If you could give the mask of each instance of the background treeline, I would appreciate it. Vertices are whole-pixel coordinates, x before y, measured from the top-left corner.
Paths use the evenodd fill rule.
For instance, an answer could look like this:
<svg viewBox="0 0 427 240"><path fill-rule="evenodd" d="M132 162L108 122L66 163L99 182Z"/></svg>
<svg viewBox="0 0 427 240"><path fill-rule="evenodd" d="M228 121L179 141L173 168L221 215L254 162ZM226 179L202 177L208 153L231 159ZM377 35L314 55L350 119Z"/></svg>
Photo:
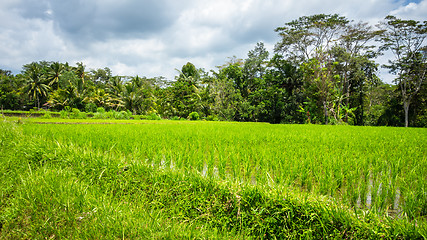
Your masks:
<svg viewBox="0 0 427 240"><path fill-rule="evenodd" d="M26 64L20 74L14 75L9 70L0 70L0 103L2 109L27 110L35 107L53 110L76 109L87 112L94 112L101 107L106 110L125 111L140 115L156 115L165 118L204 118L208 120L259 121L274 123L304 123L404 126L427 127L427 97L426 70L427 48L424 43L427 33L427 22L398 19L392 16L387 17L375 27L365 23L356 23L338 15L318 15L301 17L274 30L281 36L271 55L262 43L258 43L245 59L230 58L228 62L214 70L207 71L187 62L179 71L173 82L161 77L151 78L135 76L114 76L109 68L87 70L82 62L72 66L66 63L43 61ZM381 66L386 68L395 76L394 85L384 83L377 75L380 65L374 60L383 53L391 56L387 65Z"/></svg>

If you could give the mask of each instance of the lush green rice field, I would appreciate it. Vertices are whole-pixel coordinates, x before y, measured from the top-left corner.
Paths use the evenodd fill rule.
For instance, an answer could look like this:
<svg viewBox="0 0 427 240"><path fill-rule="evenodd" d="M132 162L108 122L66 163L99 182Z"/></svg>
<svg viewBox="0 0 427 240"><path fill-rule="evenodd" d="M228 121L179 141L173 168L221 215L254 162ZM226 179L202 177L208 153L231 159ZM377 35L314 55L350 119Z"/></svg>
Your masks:
<svg viewBox="0 0 427 240"><path fill-rule="evenodd" d="M205 176L243 183L274 187L279 186L286 186L340 199L352 206L367 206L379 211L395 209L399 214L415 217L427 214L427 129L382 128L338 126L298 125L274 125L259 123L184 122L174 122L147 122L137 125L124 125L120 124L108 125L38 125L30 124L24 125L25 133L41 135L56 140L67 141L82 146L86 146L103 151L116 151L122 153L128 159L145 162L160 168L169 168L186 171L196 171Z"/></svg>
<svg viewBox="0 0 427 240"><path fill-rule="evenodd" d="M404 221L412 226L425 225L427 213L427 129L371 127L301 125L274 125L259 123L193 122L168 121L138 121L139 124L41 124L27 123L19 126L22 135L57 144L50 151L69 149L81 149L87 154L97 154L119 158L115 168L126 169L135 164L148 166L155 171L199 176L203 179L220 184L229 184L241 189L258 189L263 192L275 192L275 196L280 199L282 194L293 192L343 206L357 215L374 214L380 218L384 217L392 221ZM100 180L105 172L101 170L95 174ZM61 161L61 157L54 157L55 161Z"/></svg>

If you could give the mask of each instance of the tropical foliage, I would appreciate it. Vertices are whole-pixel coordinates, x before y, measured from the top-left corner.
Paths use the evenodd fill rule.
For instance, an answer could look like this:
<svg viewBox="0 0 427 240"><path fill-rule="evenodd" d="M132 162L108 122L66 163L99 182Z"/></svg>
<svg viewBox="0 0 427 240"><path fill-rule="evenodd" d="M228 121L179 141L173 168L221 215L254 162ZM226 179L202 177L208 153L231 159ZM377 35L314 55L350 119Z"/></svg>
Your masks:
<svg viewBox="0 0 427 240"><path fill-rule="evenodd" d="M427 126L426 46L424 42L427 35L427 23L410 20L402 20L390 15L375 28L367 23L355 23L343 16L320 14L301 17L275 29L281 39L274 48L274 53L270 54L262 42L258 43L245 59L233 58L215 70L205 71L188 62L178 71L174 81L166 81L163 77L149 78L137 76L114 76L109 68L87 70L82 62L72 66L67 63L41 61L24 65L21 73L14 75L8 70L0 70L0 104L2 109L17 110L27 110L33 107L59 111L67 107L93 113L99 106L108 111L128 111L135 115L154 115L166 118L189 118L190 113L196 112L202 119L215 119L231 121L258 121L274 123L307 123L330 124L409 126ZM394 85L385 83L378 77L379 65L375 58L387 51L391 52L394 57L385 66L395 77ZM375 39L381 43L375 45Z"/></svg>

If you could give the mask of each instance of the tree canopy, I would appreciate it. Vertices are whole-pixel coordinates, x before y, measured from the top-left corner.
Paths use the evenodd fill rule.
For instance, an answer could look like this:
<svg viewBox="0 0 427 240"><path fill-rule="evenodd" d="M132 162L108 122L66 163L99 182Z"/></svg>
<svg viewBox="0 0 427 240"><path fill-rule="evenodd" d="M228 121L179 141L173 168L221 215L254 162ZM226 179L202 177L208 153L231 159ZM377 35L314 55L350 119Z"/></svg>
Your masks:
<svg viewBox="0 0 427 240"><path fill-rule="evenodd" d="M318 14L301 17L275 29L280 38L271 54L262 42L257 43L248 53L246 59L230 58L230 61L215 69L207 71L196 67L197 63L187 63L178 70L174 81L166 81L163 77L149 78L138 76L115 76L109 68L88 69L81 61L74 66L67 63L42 61L23 65L21 73L14 75L11 71L0 69L0 104L2 109L25 110L35 107L56 110L76 108L82 111L94 111L101 107L107 110L128 111L134 114L155 114L165 118L187 118L191 115L210 120L245 121L260 121L274 123L303 123L371 125L412 126L427 127L427 98L426 69L427 49L425 42L427 31L427 23L388 16L376 27L364 22L355 22L337 14ZM394 85L385 83L378 77L379 65L376 61L376 56L389 51L393 56L385 66L395 76Z"/></svg>

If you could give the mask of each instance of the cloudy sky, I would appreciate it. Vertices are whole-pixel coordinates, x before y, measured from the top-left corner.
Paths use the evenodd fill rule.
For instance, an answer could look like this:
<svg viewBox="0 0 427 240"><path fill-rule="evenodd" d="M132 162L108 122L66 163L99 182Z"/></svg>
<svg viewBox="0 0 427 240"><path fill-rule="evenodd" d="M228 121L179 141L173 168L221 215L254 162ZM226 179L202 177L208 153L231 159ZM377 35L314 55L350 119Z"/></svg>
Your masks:
<svg viewBox="0 0 427 240"><path fill-rule="evenodd" d="M20 72L24 64L42 60L68 62L73 65L77 62L83 62L88 69L109 67L115 75L137 75L149 77L162 76L172 80L179 70L186 62L191 62L199 68L212 69L223 64L232 56L244 59L257 42L263 41L271 53L274 45L279 39L274 29L301 16L322 13L330 14L337 13L352 20L369 22L375 24L389 14L405 19L427 20L427 0L280 0L100 0L0 0L0 68L11 70L16 74Z"/></svg>

